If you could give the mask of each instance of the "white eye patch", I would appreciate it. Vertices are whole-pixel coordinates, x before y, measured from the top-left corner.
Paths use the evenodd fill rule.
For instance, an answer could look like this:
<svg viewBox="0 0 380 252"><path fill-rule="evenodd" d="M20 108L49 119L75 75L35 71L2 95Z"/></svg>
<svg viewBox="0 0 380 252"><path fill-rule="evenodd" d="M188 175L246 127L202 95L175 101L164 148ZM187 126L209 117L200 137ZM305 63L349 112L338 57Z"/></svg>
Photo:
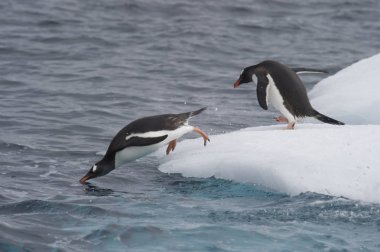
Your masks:
<svg viewBox="0 0 380 252"><path fill-rule="evenodd" d="M92 168L92 172L96 172L97 168L97 165L94 165Z"/></svg>

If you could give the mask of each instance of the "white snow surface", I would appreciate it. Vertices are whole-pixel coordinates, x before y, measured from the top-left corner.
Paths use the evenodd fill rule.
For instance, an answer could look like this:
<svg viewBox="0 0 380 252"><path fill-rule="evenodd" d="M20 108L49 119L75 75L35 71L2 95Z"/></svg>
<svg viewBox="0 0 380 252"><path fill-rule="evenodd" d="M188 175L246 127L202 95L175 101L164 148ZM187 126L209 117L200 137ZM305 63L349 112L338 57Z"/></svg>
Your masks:
<svg viewBox="0 0 380 252"><path fill-rule="evenodd" d="M309 93L310 100L313 107L321 113L329 116L335 119L340 120L348 124L358 124L362 125L369 124L380 124L380 73L379 69L380 63L380 53L369 58L360 61L319 82Z"/></svg>
<svg viewBox="0 0 380 252"><path fill-rule="evenodd" d="M283 130L287 125L262 126L244 129L224 134L210 136L211 141L206 148L202 146L203 140L199 139L187 140L179 142L175 151L168 156L161 158L159 170L166 173L179 173L186 177L216 177L240 182L257 184L275 191L296 195L305 192L313 192L330 195L341 196L360 201L380 203L380 72L375 72L380 64L380 53L370 58L361 61L350 66L318 83L310 93L312 105L322 113L347 123L344 127L325 124L296 124L296 130Z"/></svg>

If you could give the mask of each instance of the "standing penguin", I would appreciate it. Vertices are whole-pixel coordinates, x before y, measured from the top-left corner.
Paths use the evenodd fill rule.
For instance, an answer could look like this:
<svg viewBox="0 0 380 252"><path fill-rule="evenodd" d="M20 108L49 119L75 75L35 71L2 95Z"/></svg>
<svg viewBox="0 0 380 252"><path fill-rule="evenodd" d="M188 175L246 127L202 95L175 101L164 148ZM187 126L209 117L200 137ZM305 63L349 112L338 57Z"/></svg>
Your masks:
<svg viewBox="0 0 380 252"><path fill-rule="evenodd" d="M283 115L276 118L277 122L287 122L288 124L287 129L294 129L297 119L304 117L313 117L325 123L340 125L345 125L341 122L321 114L312 107L308 98L305 86L297 75L297 73L314 72L325 72L319 70L304 68L296 68L292 69L276 61L267 60L255 65L244 68L239 78L234 84L234 89L243 83L247 83L252 81L257 83L257 96L260 106L267 111L269 102Z"/></svg>
<svg viewBox="0 0 380 252"><path fill-rule="evenodd" d="M192 131L196 132L202 136L204 140L204 145L206 146L207 141L210 141L207 135L200 129L188 124L189 119L194 116L200 113L207 108L203 108L196 111L178 114L168 114L152 116L139 119L132 122L119 131L112 140L104 157L94 165L90 169L86 175L80 179L80 183L85 184L87 180L106 175L107 174L117 167L127 162L132 161L155 151L164 145L168 144L166 151L167 155L175 149L178 138Z"/></svg>

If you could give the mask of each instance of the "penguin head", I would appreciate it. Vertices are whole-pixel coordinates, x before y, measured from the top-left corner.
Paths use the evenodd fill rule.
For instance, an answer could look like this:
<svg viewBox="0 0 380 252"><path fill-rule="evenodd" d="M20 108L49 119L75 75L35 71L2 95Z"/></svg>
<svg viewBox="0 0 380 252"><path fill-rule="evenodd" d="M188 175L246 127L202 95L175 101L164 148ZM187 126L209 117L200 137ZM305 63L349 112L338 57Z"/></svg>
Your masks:
<svg viewBox="0 0 380 252"><path fill-rule="evenodd" d="M88 180L101 176L103 176L107 174L112 171L115 167L114 162L109 162L111 161L103 157L103 159L99 161L90 168L90 169L85 176L80 179L80 183L84 185L87 181Z"/></svg>
<svg viewBox="0 0 380 252"><path fill-rule="evenodd" d="M247 67L243 69L238 80L234 83L234 88L236 88L240 86L242 84L248 83L253 81L252 78L254 71L256 67L256 65L248 67Z"/></svg>

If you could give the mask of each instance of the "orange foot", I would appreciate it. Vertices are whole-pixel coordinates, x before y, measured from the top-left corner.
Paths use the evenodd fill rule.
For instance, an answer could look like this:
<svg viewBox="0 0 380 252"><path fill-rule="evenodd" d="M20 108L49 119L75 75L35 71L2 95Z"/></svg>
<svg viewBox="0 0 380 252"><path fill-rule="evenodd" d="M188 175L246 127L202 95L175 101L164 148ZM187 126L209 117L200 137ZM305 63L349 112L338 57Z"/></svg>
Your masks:
<svg viewBox="0 0 380 252"><path fill-rule="evenodd" d="M172 150L173 152L175 148L177 143L177 139L170 141L166 150L166 154L169 155L169 154Z"/></svg>
<svg viewBox="0 0 380 252"><path fill-rule="evenodd" d="M204 132L200 129L196 127L194 127L193 131L197 132L199 134L203 137L204 141L204 145L205 147L208 140L210 143L210 140L206 133Z"/></svg>
<svg viewBox="0 0 380 252"><path fill-rule="evenodd" d="M289 122L286 129L290 130L294 130L295 124L295 122L291 122L290 124Z"/></svg>
<svg viewBox="0 0 380 252"><path fill-rule="evenodd" d="M287 118L283 116L279 116L274 119L278 122L283 122L288 123L289 122Z"/></svg>

